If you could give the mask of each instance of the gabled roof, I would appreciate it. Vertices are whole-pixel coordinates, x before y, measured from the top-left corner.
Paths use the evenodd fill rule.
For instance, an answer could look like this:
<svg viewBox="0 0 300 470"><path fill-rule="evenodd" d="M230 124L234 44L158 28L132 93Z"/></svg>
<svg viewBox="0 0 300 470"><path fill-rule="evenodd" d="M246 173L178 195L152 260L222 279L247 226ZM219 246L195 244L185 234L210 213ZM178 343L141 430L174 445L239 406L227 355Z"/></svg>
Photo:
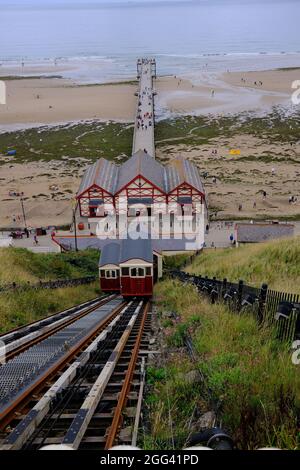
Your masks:
<svg viewBox="0 0 300 470"><path fill-rule="evenodd" d="M162 191L165 192L164 183L164 170L163 166L159 163L152 157L148 154L143 151L139 150L121 166L119 170L118 181L117 186L115 191L118 192L119 191L136 177L140 175L147 179L147 180L151 182Z"/></svg>
<svg viewBox="0 0 300 470"><path fill-rule="evenodd" d="M84 174L77 194L77 198L94 186L101 188L111 195L115 195L132 181L139 176L143 177L164 193L169 193L182 184L187 183L201 193L205 194L199 171L196 165L183 157L176 157L170 164L165 167L148 154L140 150L119 167L111 162L102 158L89 167Z"/></svg>
<svg viewBox="0 0 300 470"><path fill-rule="evenodd" d="M119 169L116 165L109 161L103 158L101 158L87 168L87 169L83 176L77 195L78 196L83 193L91 187L95 185L103 189L112 195L115 191L115 187L117 182L118 177Z"/></svg>
<svg viewBox="0 0 300 470"><path fill-rule="evenodd" d="M192 186L204 195L204 190L198 168L195 164L184 158L180 156L173 160L170 164L165 167L165 186L166 192L170 192L182 184L186 183Z"/></svg>
<svg viewBox="0 0 300 470"><path fill-rule="evenodd" d="M106 265L109 264L119 265L120 253L120 245L121 244L112 242L110 243L105 245L102 249L99 262L99 266L101 267Z"/></svg>
<svg viewBox="0 0 300 470"><path fill-rule="evenodd" d="M142 239L140 238L136 240L129 238L126 239L122 240L121 246L120 257L120 263L123 263L131 259L140 259L147 262L151 263L153 262L153 258L152 239Z"/></svg>

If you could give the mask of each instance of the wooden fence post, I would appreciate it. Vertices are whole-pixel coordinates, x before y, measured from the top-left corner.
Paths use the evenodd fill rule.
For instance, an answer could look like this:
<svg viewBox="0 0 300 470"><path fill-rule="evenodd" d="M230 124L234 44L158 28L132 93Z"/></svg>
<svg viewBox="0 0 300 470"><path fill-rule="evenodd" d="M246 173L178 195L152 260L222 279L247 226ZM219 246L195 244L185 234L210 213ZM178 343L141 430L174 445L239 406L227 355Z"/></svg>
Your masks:
<svg viewBox="0 0 300 470"><path fill-rule="evenodd" d="M221 295L224 301L224 296L226 292L227 288L227 280L228 279L224 278L222 283L221 294Z"/></svg>
<svg viewBox="0 0 300 470"><path fill-rule="evenodd" d="M268 289L268 285L266 284L262 284L259 296L258 316L258 322L259 324L263 322L265 313L266 303L267 293Z"/></svg>
<svg viewBox="0 0 300 470"><path fill-rule="evenodd" d="M244 284L243 280L240 280L238 285L237 302L237 308L239 312L242 306L243 294Z"/></svg>

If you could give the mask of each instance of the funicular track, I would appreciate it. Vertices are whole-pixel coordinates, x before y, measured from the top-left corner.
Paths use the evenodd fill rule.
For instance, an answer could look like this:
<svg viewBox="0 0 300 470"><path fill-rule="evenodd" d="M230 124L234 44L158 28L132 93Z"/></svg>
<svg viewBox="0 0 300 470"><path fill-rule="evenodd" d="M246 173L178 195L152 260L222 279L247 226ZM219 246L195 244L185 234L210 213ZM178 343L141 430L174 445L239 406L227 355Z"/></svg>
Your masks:
<svg viewBox="0 0 300 470"><path fill-rule="evenodd" d="M7 333L0 335L0 339L3 350L1 354L5 354L5 360L6 362L27 349L37 343L79 319L115 297L112 295L104 295L104 296L96 298L47 317L43 319L35 321L24 326L15 328Z"/></svg>
<svg viewBox="0 0 300 470"><path fill-rule="evenodd" d="M43 378L36 384L34 392L19 404L15 401L10 402L10 410L1 421L2 428L0 450L21 449L38 449L47 444L65 444L74 449L99 449L108 448L117 442L130 443L133 435L128 431L133 422L137 422L137 405L139 396L138 391L140 387L140 369L142 357L147 351L151 318L149 311L149 302L138 300L125 302L119 297L104 305L115 303L114 307L97 328L86 340L76 345L76 350L67 350L68 356L55 371L48 368Z"/></svg>

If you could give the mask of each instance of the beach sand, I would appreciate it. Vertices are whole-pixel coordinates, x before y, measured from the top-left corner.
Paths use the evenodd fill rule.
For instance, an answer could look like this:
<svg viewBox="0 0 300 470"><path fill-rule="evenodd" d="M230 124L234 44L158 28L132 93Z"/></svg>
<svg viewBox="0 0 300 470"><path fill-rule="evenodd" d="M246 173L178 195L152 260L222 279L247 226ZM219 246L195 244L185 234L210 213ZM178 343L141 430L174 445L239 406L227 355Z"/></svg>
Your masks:
<svg viewBox="0 0 300 470"><path fill-rule="evenodd" d="M210 213L215 215L219 218L233 219L237 217L256 218L270 218L274 219L295 216L300 214L300 141L292 146L286 143L277 142L273 143L263 138L248 135L211 139L209 144L202 145L197 147L181 145L164 147L163 149L157 149L157 156L164 164L179 154L191 160L199 167L201 172L207 172L208 176L203 181ZM230 155L230 149L240 149L240 155ZM297 196L297 202L293 204L288 203L291 195ZM263 190L268 194L265 200L263 197ZM212 154L213 150L217 150L217 154ZM267 157L272 157L272 161L268 161ZM238 211L241 203L242 210Z"/></svg>
<svg viewBox="0 0 300 470"><path fill-rule="evenodd" d="M134 93L137 87L133 85L114 85L80 86L66 80L51 78L35 79L8 80L6 84L7 90L7 104L0 106L0 131L2 126L23 124L31 125L57 123L93 119L106 120L133 121L136 100Z"/></svg>
<svg viewBox="0 0 300 470"><path fill-rule="evenodd" d="M272 143L262 138L246 135L237 135L231 138L220 138L212 139L209 144L199 146L175 145L158 148L155 157L164 164L179 154L195 162L202 173L206 171L209 175L203 181L211 215L217 213L218 218L237 218L235 217L272 218L300 215L300 143L291 146L286 143ZM7 163L0 167L0 227L11 227L23 225L20 198L9 196L9 191L24 192L26 197L24 202L28 225L33 227L68 224L71 220L73 203L83 172L90 163L87 159L80 159L80 164L74 164L74 160L55 160L48 162L30 162L25 164ZM294 195L298 198L296 204L288 204L289 195ZM241 155L230 155L230 149L240 149ZM265 155L273 157L271 162L265 161ZM267 198L263 200L262 193L264 189L267 193ZM242 211L238 210L238 205L242 203ZM217 156L211 152L217 148ZM14 215L18 220L13 223ZM216 184L212 181L216 176ZM255 201L257 207L253 207Z"/></svg>
<svg viewBox="0 0 300 470"><path fill-rule="evenodd" d="M218 213L218 217L271 217L300 215L300 143L293 146L279 142L273 143L261 136L237 135L231 138L214 139L208 144L195 146L179 145L166 146L157 150L157 158L164 162L179 154L191 159L197 164L202 172L207 171L209 175L204 182L211 211ZM133 121L136 105L136 83L80 86L66 79L42 78L35 79L7 80L8 105L0 106L0 129L93 119L124 121ZM270 111L272 104L290 104L291 82L300 78L300 69L262 72L227 73L220 76L202 73L190 80L177 77L159 77L156 82L156 111L159 117L175 114L203 113L216 114L255 110ZM71 220L72 203L84 170L89 162L82 159L80 166L66 160L40 161L21 164L8 162L6 158L0 168L0 227L14 227L13 218L17 218L16 226L22 225L20 198L9 195L9 191L24 192L26 198L24 202L28 225L35 227L66 224ZM242 153L238 156L228 155L231 148L239 148ZM288 199L291 194L298 196L297 204L289 204ZM267 190L267 199L263 200L261 190ZM267 154L273 158L269 163L263 158ZM263 81L262 85L254 85L254 81ZM212 149L217 149L217 155L212 154ZM238 210L238 204L242 204L242 211ZM214 175L218 182L212 183Z"/></svg>
<svg viewBox="0 0 300 470"><path fill-rule="evenodd" d="M15 126L58 123L91 119L125 121L133 121L137 97L133 95L137 90L137 85L125 83L101 85L79 85L70 80L55 78L28 78L30 79L7 80L7 105L0 105L0 131ZM261 72L227 73L220 75L202 72L191 80L172 77L158 77L155 83L157 92L156 105L158 117L167 117L173 114L187 114L191 113L202 114L231 113L252 110L265 110L276 104L290 104L292 90L291 85L294 80L300 79L300 69ZM253 82L262 80L263 86L255 86ZM241 78L245 78L245 83L241 82Z"/></svg>
<svg viewBox="0 0 300 470"><path fill-rule="evenodd" d="M25 164L7 164L0 167L1 180L0 191L0 226L13 228L23 226L23 218L20 197L16 196L10 196L9 192L24 193L24 207L28 226L34 227L69 224L71 220L74 196L77 192L82 174L89 163L84 164L84 159L80 168L70 162L54 160L49 162L29 162Z"/></svg>

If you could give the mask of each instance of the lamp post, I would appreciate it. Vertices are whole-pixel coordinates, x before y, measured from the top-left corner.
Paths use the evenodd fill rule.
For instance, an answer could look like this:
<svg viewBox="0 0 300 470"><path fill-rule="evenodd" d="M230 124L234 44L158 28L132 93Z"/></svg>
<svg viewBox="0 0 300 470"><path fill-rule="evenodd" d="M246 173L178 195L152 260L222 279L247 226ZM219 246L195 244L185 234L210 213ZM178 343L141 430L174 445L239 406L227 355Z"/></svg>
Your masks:
<svg viewBox="0 0 300 470"><path fill-rule="evenodd" d="M25 211L23 198L21 197L20 199L22 211L23 217L24 222L25 230L27 230L27 225Z"/></svg>
<svg viewBox="0 0 300 470"><path fill-rule="evenodd" d="M73 223L74 227L75 243L75 249L76 253L78 251L77 236L76 218L76 208L73 208Z"/></svg>

